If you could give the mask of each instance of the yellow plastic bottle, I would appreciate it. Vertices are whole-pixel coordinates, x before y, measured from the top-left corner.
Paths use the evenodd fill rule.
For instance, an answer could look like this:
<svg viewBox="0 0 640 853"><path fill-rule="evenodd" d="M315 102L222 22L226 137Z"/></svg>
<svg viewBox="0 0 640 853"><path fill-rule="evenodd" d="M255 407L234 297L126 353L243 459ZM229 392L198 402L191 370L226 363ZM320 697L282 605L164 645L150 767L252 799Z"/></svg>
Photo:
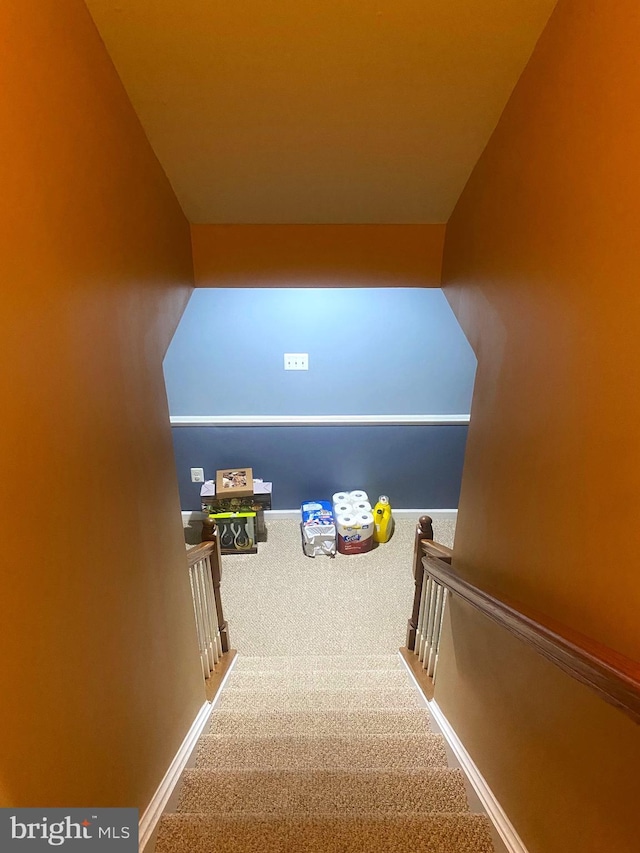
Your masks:
<svg viewBox="0 0 640 853"><path fill-rule="evenodd" d="M376 543L385 543L389 541L393 532L394 522L389 499L386 495L381 495L373 510L374 522L374 527L373 538Z"/></svg>

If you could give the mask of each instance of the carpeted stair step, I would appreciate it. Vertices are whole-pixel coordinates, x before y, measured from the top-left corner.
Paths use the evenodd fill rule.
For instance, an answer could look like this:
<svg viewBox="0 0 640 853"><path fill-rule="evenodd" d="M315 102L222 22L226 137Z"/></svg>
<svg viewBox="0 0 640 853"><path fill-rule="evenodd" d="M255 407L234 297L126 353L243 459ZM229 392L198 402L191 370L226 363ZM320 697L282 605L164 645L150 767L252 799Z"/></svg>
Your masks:
<svg viewBox="0 0 640 853"><path fill-rule="evenodd" d="M229 737L222 739L210 735L201 737L197 747L196 768L212 768L218 771L273 770L307 771L311 769L349 771L355 772L367 770L390 771L395 773L420 771L426 768L446 767L448 762L442 735L430 734L391 736L387 734L362 737L355 739L348 736L318 737L288 737L276 736L271 738Z"/></svg>
<svg viewBox="0 0 640 853"><path fill-rule="evenodd" d="M239 656L234 667L234 673L292 672L344 671L357 670L404 670L403 665L398 655L371 655L367 656L347 655L324 656L312 655L296 657L257 657Z"/></svg>
<svg viewBox="0 0 640 853"><path fill-rule="evenodd" d="M308 772L270 771L219 772L205 768L195 768L184 771L177 812L211 812L220 815L296 815L350 813L355 815L368 812L404 814L435 812L464 812L468 808L463 774L459 770L446 768L428 769L414 773L367 772L349 773L317 770Z"/></svg>
<svg viewBox="0 0 640 853"><path fill-rule="evenodd" d="M469 814L464 774L448 767L444 737L431 731L429 714L397 655L340 656L239 658L195 750L195 765L182 773L176 813L162 816L154 853L494 853L490 824L485 816Z"/></svg>
<svg viewBox="0 0 640 853"><path fill-rule="evenodd" d="M295 671L278 671L262 673L240 672L233 672L227 683L226 690L253 690L257 692L301 691L310 692L321 690L383 690L396 689L402 692L415 691L408 681L406 672L399 670L353 670L351 671L319 671L315 672Z"/></svg>
<svg viewBox="0 0 640 853"><path fill-rule="evenodd" d="M243 820L203 814L165 815L161 820L155 853L493 853L489 821L485 816L468 814L459 815L441 814L396 817L344 816L293 819L284 817Z"/></svg>
<svg viewBox="0 0 640 853"><path fill-rule="evenodd" d="M212 713L205 733L219 738L221 742L228 736L268 738L280 735L311 738L338 735L354 738L366 737L371 735L382 736L405 735L412 736L431 732L430 717L426 708L420 708L399 710L393 709L366 709L362 710L328 709L324 711L309 710L300 712L273 710L269 712L247 710L244 706L240 709L216 708Z"/></svg>
<svg viewBox="0 0 640 853"><path fill-rule="evenodd" d="M312 693L294 690L266 692L246 689L224 688L218 707L227 710L248 710L265 712L276 711L303 711L337 709L351 710L382 709L414 709L420 707L418 695L413 689L408 687L376 690L317 690Z"/></svg>

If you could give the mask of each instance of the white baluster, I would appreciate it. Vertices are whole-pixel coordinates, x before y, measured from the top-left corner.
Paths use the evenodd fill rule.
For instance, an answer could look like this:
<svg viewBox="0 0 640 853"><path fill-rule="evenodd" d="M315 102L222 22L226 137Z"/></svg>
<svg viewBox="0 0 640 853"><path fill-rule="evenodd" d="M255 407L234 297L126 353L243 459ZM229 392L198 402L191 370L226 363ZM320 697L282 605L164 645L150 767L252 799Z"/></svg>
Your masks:
<svg viewBox="0 0 640 853"><path fill-rule="evenodd" d="M427 589L425 599L425 604L423 621L420 645L419 656L420 663L424 661L428 648L428 642L429 622L433 599L435 592L435 583L431 577L427 575Z"/></svg>
<svg viewBox="0 0 640 853"><path fill-rule="evenodd" d="M419 659L422 651L423 644L424 628L426 617L426 612L428 604L430 578L425 574L423 577L423 583L421 593L421 598L419 612L418 623L416 631L415 652Z"/></svg>
<svg viewBox="0 0 640 853"><path fill-rule="evenodd" d="M422 657L422 663L423 669L428 669L429 657L432 640L438 590L439 586L436 581L431 578L431 590L425 635L424 650Z"/></svg>
<svg viewBox="0 0 640 853"><path fill-rule="evenodd" d="M437 645L438 641L438 635L441 622L441 618L442 604L444 589L441 584L437 584L437 590L432 623L428 657L426 669L429 676L433 675Z"/></svg>
<svg viewBox="0 0 640 853"><path fill-rule="evenodd" d="M443 593L440 622L437 637L437 642L436 651L433 669L433 674L432 678L435 685L435 683L440 644L445 613L447 602L449 595L448 590L443 589Z"/></svg>
<svg viewBox="0 0 640 853"><path fill-rule="evenodd" d="M203 632L204 652L209 675L213 667L212 640L210 633L209 617L207 605L203 573L203 565L201 560L198 565L198 584L202 614L203 622Z"/></svg>
<svg viewBox="0 0 640 853"><path fill-rule="evenodd" d="M215 642L207 590L207 582L206 573L207 569L205 559L201 559L197 564L200 590L204 620L205 636L205 649L209 673L213 670L216 660L216 656L214 652L214 646Z"/></svg>
<svg viewBox="0 0 640 853"><path fill-rule="evenodd" d="M208 666L207 656L205 652L203 636L204 632L203 625L203 619L197 580L197 571L195 566L192 566L189 572L192 594L197 633L198 644L204 678L208 678L210 673Z"/></svg>

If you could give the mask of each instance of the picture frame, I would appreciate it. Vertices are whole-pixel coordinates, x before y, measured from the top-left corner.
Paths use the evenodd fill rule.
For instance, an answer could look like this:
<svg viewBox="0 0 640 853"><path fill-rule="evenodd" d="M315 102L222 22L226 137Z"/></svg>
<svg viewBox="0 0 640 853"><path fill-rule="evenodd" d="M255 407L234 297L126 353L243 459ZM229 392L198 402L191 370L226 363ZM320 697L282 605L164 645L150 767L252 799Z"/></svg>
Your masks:
<svg viewBox="0 0 640 853"><path fill-rule="evenodd" d="M216 473L216 498L233 497L241 497L253 494L253 474L251 468L239 466L235 468L219 470Z"/></svg>

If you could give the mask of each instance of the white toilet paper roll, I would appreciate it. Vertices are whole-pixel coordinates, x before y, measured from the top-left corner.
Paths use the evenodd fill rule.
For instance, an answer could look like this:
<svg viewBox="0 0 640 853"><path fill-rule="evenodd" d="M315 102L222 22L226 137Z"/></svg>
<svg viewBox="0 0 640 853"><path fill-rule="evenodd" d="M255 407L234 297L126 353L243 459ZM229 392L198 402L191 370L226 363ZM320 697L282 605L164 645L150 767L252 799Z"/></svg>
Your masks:
<svg viewBox="0 0 640 853"><path fill-rule="evenodd" d="M353 504L368 501L368 496L366 492L361 490L356 490L349 493L348 497L348 501Z"/></svg>
<svg viewBox="0 0 640 853"><path fill-rule="evenodd" d="M367 501L362 501L353 505L353 510L357 515L363 513L371 513L372 509L371 504Z"/></svg>
<svg viewBox="0 0 640 853"><path fill-rule="evenodd" d="M346 531L354 529L357 525L357 520L354 514L345 514L337 516L336 520L336 524L339 535L344 535Z"/></svg>
<svg viewBox="0 0 640 853"><path fill-rule="evenodd" d="M353 515L354 509L350 503L343 502L345 503L335 504L333 508L335 517L346 515Z"/></svg>
<svg viewBox="0 0 640 853"><path fill-rule="evenodd" d="M334 505L339 504L350 504L351 502L349 498L349 493L345 492L338 492L333 495L332 501Z"/></svg>
<svg viewBox="0 0 640 853"><path fill-rule="evenodd" d="M364 529L374 526L374 519L373 515L370 511L357 513L356 512L355 516L357 524Z"/></svg>

